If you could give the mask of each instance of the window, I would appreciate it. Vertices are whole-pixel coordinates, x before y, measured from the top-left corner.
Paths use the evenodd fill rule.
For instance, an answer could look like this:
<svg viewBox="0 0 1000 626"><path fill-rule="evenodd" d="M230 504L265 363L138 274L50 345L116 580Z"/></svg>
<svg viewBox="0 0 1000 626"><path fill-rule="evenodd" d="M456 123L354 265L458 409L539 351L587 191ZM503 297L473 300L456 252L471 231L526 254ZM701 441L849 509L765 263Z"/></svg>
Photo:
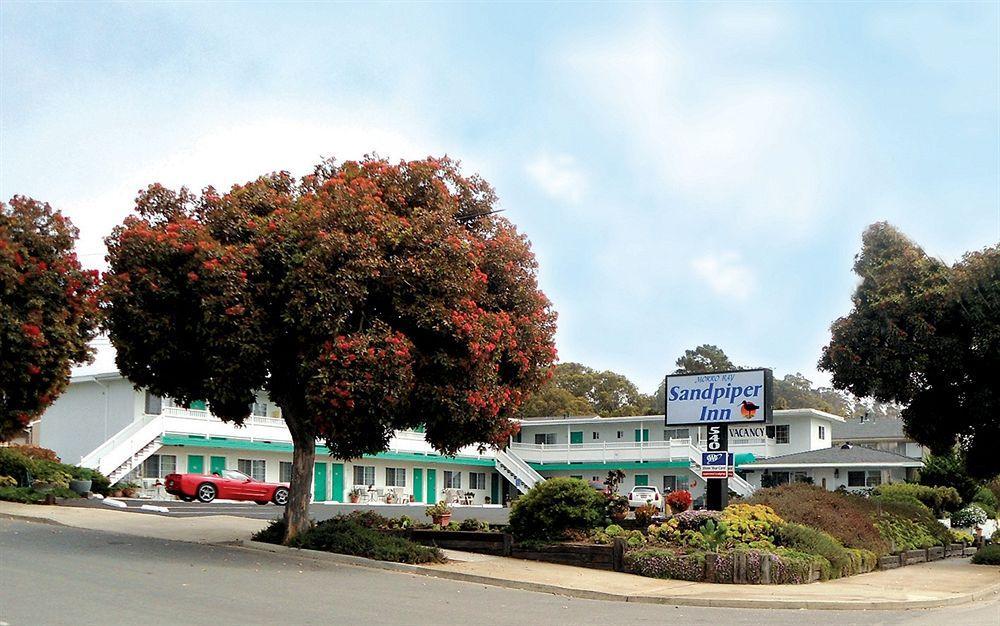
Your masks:
<svg viewBox="0 0 1000 626"><path fill-rule="evenodd" d="M265 402L255 401L251 406L251 414L255 416L261 416L266 417L267 415L268 404Z"/></svg>
<svg viewBox="0 0 1000 626"><path fill-rule="evenodd" d="M777 471L775 472L771 472L771 482L772 486L777 486L790 483L790 472L784 471Z"/></svg>
<svg viewBox="0 0 1000 626"><path fill-rule="evenodd" d="M825 440L826 429L825 426L820 425L822 426L818 426L818 438L821 440Z"/></svg>
<svg viewBox="0 0 1000 626"><path fill-rule="evenodd" d="M663 492L668 493L673 491L677 489L677 476L665 475L663 478Z"/></svg>
<svg viewBox="0 0 1000 626"><path fill-rule="evenodd" d="M176 455L165 455L153 454L143 464L143 476L147 478L163 478L167 475L176 471Z"/></svg>
<svg viewBox="0 0 1000 626"><path fill-rule="evenodd" d="M353 469L354 473L354 485L359 486L372 486L375 482L375 466L365 466L355 465Z"/></svg>
<svg viewBox="0 0 1000 626"><path fill-rule="evenodd" d="M624 435L624 431L620 430L618 430L617 433L617 439L622 439Z"/></svg>
<svg viewBox="0 0 1000 626"><path fill-rule="evenodd" d="M486 474L482 472L469 472L469 489L480 490L486 490Z"/></svg>
<svg viewBox="0 0 1000 626"><path fill-rule="evenodd" d="M449 489L461 489L461 472L457 472L446 470L443 472L444 478L444 488Z"/></svg>
<svg viewBox="0 0 1000 626"><path fill-rule="evenodd" d="M571 475L569 478L582 480L583 479L582 475Z"/></svg>
<svg viewBox="0 0 1000 626"><path fill-rule="evenodd" d="M774 425L774 435L775 443L780 444L785 444L789 443L789 425Z"/></svg>
<svg viewBox="0 0 1000 626"><path fill-rule="evenodd" d="M404 468L390 468L386 468L386 486L391 487L406 487L406 473Z"/></svg>
<svg viewBox="0 0 1000 626"><path fill-rule="evenodd" d="M875 487L881 484L881 470L858 470L858 471L848 471L848 487Z"/></svg>
<svg viewBox="0 0 1000 626"><path fill-rule="evenodd" d="M592 438L593 440L597 440L600 439L600 433L596 431L593 431L592 434Z"/></svg>
<svg viewBox="0 0 1000 626"><path fill-rule="evenodd" d="M162 412L163 399L159 396L153 394L147 390L145 393L145 414L158 415Z"/></svg>
<svg viewBox="0 0 1000 626"><path fill-rule="evenodd" d="M291 482L292 472L292 462L280 461L279 464L279 482Z"/></svg>
<svg viewBox="0 0 1000 626"><path fill-rule="evenodd" d="M634 442L649 442L649 429L634 429Z"/></svg>
<svg viewBox="0 0 1000 626"><path fill-rule="evenodd" d="M238 459L238 470L257 481L264 481L266 472L266 464L264 460L256 459Z"/></svg>
<svg viewBox="0 0 1000 626"><path fill-rule="evenodd" d="M669 428L664 430L664 440L679 439L685 439L690 437L690 432L688 428Z"/></svg>
<svg viewBox="0 0 1000 626"><path fill-rule="evenodd" d="M556 443L556 433L539 433L534 435L535 444L538 445L548 444L549 445Z"/></svg>

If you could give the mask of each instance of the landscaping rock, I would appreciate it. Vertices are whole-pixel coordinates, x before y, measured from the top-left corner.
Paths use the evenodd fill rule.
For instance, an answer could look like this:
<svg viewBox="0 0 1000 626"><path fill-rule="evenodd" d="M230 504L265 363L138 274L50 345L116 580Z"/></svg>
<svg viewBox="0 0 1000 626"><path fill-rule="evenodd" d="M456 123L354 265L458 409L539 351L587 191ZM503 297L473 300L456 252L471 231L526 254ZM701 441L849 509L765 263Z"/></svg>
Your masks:
<svg viewBox="0 0 1000 626"><path fill-rule="evenodd" d="M901 555L887 555L880 558L877 565L878 569L882 570L898 568L902 565Z"/></svg>
<svg viewBox="0 0 1000 626"><path fill-rule="evenodd" d="M912 550L906 551L901 554L902 564L904 565L908 565L916 563L927 562L927 551L922 549Z"/></svg>
<svg viewBox="0 0 1000 626"><path fill-rule="evenodd" d="M927 560L930 561L943 559L945 555L944 552L944 547L940 546L935 546L927 549Z"/></svg>

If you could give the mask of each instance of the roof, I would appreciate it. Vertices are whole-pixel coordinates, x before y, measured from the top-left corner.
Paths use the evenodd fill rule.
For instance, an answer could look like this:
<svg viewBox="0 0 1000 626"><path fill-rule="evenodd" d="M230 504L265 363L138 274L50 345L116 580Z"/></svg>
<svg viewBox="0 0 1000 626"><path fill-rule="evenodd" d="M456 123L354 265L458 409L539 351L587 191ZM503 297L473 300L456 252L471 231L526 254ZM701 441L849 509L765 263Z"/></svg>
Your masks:
<svg viewBox="0 0 1000 626"><path fill-rule="evenodd" d="M922 461L890 452L855 445L845 449L839 446L808 451L773 457L742 465L744 469L786 468L818 466L832 467L837 466L878 466L901 467L920 467L924 465Z"/></svg>
<svg viewBox="0 0 1000 626"><path fill-rule="evenodd" d="M601 417L597 415L568 417L564 416L554 416L521 418L522 425L545 424L555 424L572 425L643 421L664 423L664 414L652 415L616 417ZM792 409L774 410L772 415L776 418L787 417L809 417L825 419L832 422L844 422L844 417L815 409L798 408ZM763 425L763 422L730 422L730 425ZM677 425L676 427L698 426L697 424L690 425Z"/></svg>
<svg viewBox="0 0 1000 626"><path fill-rule="evenodd" d="M904 432L904 424L902 420L890 418L876 418L863 421L852 419L836 425L832 431L832 439L840 441L850 441L876 439L909 439Z"/></svg>
<svg viewBox="0 0 1000 626"><path fill-rule="evenodd" d="M91 380L95 377L104 379L120 377L115 361L116 353L106 336L102 336L95 338L90 345L95 349L94 360L90 363L79 364L71 369L71 382Z"/></svg>

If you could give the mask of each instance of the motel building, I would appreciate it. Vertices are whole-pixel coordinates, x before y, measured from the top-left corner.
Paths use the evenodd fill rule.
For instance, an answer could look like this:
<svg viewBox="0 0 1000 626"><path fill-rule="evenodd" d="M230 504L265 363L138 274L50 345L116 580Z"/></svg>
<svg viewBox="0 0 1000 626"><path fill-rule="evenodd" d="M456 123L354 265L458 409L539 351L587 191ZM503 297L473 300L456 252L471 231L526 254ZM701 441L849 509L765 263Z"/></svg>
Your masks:
<svg viewBox="0 0 1000 626"><path fill-rule="evenodd" d="M698 505L703 503L706 482L700 476L705 426L665 427L663 415L631 417L551 417L522 419L520 431L503 452L470 446L453 457L440 456L430 446L419 429L396 432L387 452L348 460L330 458L326 447L318 445L312 492L314 502L349 502L352 490L361 491L361 502L426 503L445 500L451 503L499 507L545 478L563 475L601 483L611 469L625 472L622 493L641 485L657 486L662 493L688 488ZM292 456L291 439L278 408L260 393L245 426L237 427L220 421L203 402L184 407L135 387L116 371L98 371L76 371L65 393L48 409L32 432L39 444L56 452L64 461L98 469L113 481L127 480L139 483L143 497L165 497L160 479L172 472L208 473L233 468L261 481L289 482ZM744 497L763 485L808 479L829 489L865 489L881 482L900 481L922 464L919 459L892 451L843 442L834 446L834 433L850 431L843 417L811 409L774 410L772 423L730 424L728 445L737 471L729 480L729 489Z"/></svg>

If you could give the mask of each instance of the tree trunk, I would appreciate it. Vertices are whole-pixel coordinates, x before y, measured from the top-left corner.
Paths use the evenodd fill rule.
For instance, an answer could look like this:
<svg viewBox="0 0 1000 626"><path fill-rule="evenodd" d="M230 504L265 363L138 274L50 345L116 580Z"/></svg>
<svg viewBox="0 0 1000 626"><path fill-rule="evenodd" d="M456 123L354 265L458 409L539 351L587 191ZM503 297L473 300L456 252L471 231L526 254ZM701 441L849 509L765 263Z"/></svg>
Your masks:
<svg viewBox="0 0 1000 626"><path fill-rule="evenodd" d="M287 527L284 543L288 544L294 537L309 528L309 506L311 498L310 492L314 469L316 439L313 433L299 421L298 415L291 415L283 411L293 442L292 476L289 497L285 510L284 517Z"/></svg>

